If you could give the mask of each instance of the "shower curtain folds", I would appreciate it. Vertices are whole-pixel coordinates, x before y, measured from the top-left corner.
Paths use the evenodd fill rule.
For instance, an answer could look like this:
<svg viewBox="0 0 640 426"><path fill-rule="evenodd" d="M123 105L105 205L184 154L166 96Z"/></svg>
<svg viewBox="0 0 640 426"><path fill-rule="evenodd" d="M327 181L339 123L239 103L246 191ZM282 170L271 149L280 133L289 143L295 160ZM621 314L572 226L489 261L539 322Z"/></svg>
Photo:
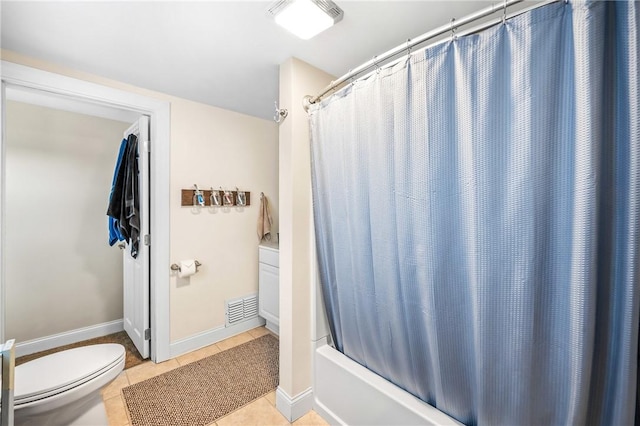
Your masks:
<svg viewBox="0 0 640 426"><path fill-rule="evenodd" d="M335 345L342 353L465 424L504 425L633 424L635 414L640 282L640 120L638 4L634 2L571 1L551 4L525 13L482 32L443 43L413 54L409 59L355 82L311 108L312 173L317 249L324 298Z"/></svg>

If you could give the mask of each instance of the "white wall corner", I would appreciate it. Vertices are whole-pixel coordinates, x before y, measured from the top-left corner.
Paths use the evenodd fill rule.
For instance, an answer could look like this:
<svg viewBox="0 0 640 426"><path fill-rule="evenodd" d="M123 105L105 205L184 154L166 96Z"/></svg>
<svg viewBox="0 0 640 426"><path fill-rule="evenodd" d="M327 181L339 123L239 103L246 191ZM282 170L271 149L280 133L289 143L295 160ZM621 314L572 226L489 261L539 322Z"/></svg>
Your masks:
<svg viewBox="0 0 640 426"><path fill-rule="evenodd" d="M310 411L311 411L314 405L313 390L311 387L300 393L294 397L289 396L286 391L285 391L279 386L276 392L276 407L280 412L289 422L293 422L303 416Z"/></svg>

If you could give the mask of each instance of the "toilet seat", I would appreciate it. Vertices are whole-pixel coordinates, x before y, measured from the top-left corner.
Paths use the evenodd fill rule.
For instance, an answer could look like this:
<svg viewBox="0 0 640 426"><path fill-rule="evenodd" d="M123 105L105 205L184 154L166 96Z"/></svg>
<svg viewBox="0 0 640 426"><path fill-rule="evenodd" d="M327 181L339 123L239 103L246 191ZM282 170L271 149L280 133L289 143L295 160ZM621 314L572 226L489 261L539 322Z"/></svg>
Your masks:
<svg viewBox="0 0 640 426"><path fill-rule="evenodd" d="M87 383L108 373L115 368L121 371L124 364L125 353L124 346L117 344L99 344L66 350L39 358L16 367L15 374L14 403L16 409L33 402L54 396Z"/></svg>

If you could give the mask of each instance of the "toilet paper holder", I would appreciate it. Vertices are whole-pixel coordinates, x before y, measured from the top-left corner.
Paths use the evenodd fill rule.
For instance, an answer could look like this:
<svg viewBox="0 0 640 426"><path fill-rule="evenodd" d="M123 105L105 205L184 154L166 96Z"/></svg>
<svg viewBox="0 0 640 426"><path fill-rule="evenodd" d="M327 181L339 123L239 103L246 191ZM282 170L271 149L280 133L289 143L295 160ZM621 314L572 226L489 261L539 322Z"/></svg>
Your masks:
<svg viewBox="0 0 640 426"><path fill-rule="evenodd" d="M170 268L172 271L181 271L181 269L179 265L174 263L174 264L171 265ZM202 265L198 260L195 260L196 272L198 272L198 268Z"/></svg>

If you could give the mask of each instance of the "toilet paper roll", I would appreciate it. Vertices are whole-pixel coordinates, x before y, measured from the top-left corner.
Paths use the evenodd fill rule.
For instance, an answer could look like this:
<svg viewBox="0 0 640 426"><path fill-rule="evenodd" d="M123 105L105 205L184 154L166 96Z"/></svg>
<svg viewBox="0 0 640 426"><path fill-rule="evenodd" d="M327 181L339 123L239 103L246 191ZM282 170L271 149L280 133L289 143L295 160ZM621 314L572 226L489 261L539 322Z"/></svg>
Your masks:
<svg viewBox="0 0 640 426"><path fill-rule="evenodd" d="M189 277L197 272L196 267L195 260L191 259L189 260L184 260L180 261L180 269L177 275L181 278Z"/></svg>

